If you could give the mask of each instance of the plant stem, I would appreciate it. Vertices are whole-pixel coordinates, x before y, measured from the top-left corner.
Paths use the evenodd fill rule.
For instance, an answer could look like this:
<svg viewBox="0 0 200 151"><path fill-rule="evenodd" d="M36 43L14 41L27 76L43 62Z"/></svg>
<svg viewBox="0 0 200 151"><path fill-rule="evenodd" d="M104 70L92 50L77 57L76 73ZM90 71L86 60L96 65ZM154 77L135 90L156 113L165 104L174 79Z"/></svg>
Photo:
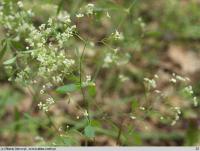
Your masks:
<svg viewBox="0 0 200 151"><path fill-rule="evenodd" d="M124 122L122 122L119 127L118 135L117 136L116 145L119 146L120 144L120 139L122 131L123 123Z"/></svg>

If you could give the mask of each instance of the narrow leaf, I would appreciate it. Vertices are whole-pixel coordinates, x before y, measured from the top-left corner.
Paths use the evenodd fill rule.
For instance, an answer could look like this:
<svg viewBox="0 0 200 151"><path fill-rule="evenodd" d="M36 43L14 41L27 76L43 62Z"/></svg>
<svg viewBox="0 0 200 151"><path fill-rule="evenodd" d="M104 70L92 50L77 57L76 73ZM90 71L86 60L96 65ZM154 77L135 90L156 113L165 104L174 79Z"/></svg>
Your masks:
<svg viewBox="0 0 200 151"><path fill-rule="evenodd" d="M2 43L2 48L0 52L0 61L2 59L6 52L7 50L8 52L11 48L10 49L10 44L11 44L9 40L4 40L0 43Z"/></svg>
<svg viewBox="0 0 200 151"><path fill-rule="evenodd" d="M57 88L56 91L57 92L61 94L65 94L69 92L73 92L79 90L80 90L81 87L79 86L81 85L75 84L72 83L72 84L65 85Z"/></svg>
<svg viewBox="0 0 200 151"><path fill-rule="evenodd" d="M85 136L91 138L95 137L95 131L94 127L93 127L90 125L89 125L85 127L84 132Z"/></svg>
<svg viewBox="0 0 200 151"><path fill-rule="evenodd" d="M15 62L16 61L16 57L14 57L12 58L7 60L2 64L6 65L9 65Z"/></svg>
<svg viewBox="0 0 200 151"><path fill-rule="evenodd" d="M132 102L131 107L132 111L135 111L138 107L139 106L138 101L134 99L133 101L132 99Z"/></svg>

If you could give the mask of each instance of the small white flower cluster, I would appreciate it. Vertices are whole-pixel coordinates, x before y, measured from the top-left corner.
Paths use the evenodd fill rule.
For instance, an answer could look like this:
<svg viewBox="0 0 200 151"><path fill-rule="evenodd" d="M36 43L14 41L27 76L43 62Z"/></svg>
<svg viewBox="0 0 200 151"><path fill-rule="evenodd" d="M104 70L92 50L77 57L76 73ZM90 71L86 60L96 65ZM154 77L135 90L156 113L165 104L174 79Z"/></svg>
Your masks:
<svg viewBox="0 0 200 151"><path fill-rule="evenodd" d="M106 16L109 18L111 18L110 14L108 13L110 12L106 12Z"/></svg>
<svg viewBox="0 0 200 151"><path fill-rule="evenodd" d="M40 136L36 136L34 139L36 140L34 141L44 141L44 138Z"/></svg>
<svg viewBox="0 0 200 151"><path fill-rule="evenodd" d="M70 15L69 15L67 11L61 11L58 16L58 18L57 16L58 20L62 22L67 24L70 23L71 23Z"/></svg>
<svg viewBox="0 0 200 151"><path fill-rule="evenodd" d="M32 16L33 18L34 14L31 10L26 10L20 9L20 11L15 12L14 5L12 2L7 2L1 1L2 4L0 12L0 22L3 27L8 30L7 33L8 36L11 33L13 33L13 31L17 33L18 34L13 36L17 36L14 39L14 40L19 41L21 37L21 34L28 30L28 29L31 25L29 21ZM18 1L17 4L18 7L23 8L23 3L20 1ZM6 10L8 11L5 11Z"/></svg>
<svg viewBox="0 0 200 151"><path fill-rule="evenodd" d="M145 107L142 106L138 108L141 109L139 110L145 111Z"/></svg>
<svg viewBox="0 0 200 151"><path fill-rule="evenodd" d="M54 104L55 102L53 98L52 97L48 97L46 100L46 103L39 102L38 106L39 108L40 109L46 112L50 111L49 110L50 105Z"/></svg>
<svg viewBox="0 0 200 151"><path fill-rule="evenodd" d="M37 81L41 81L44 83L48 83L40 90L40 94L43 95L46 93L46 87L52 87L52 85L58 85L62 83L64 79L68 78L72 73L75 69L75 60L70 57L66 52L66 46L70 38L72 38L76 27L75 25L71 25L71 21L70 16L66 11L61 11L59 15L53 18L49 18L46 24L44 23L37 27L31 22L32 18L34 14L31 10L25 10L22 2L18 0L17 5L13 3L2 0L0 3L2 4L0 14L0 21L1 25L5 28L7 32L7 36L11 35L15 41L25 41L24 49L17 50L17 55L15 60L20 61L19 68L14 72L17 73L13 75L8 79L13 80L19 83L30 84L41 84ZM45 103L40 102L38 105L40 109L44 110L46 113L49 109L50 105L55 104L54 99L49 95ZM92 84L92 82L86 79L86 84Z"/></svg>
<svg viewBox="0 0 200 151"><path fill-rule="evenodd" d="M31 52L31 54L32 58L37 60L39 64L38 73L38 75L48 80L50 79L55 83L61 83L65 75L69 75L73 66L75 62L73 59L68 59L65 54L64 47L64 43L68 41L70 37L74 36L73 35L73 31L74 31L76 27L75 25L69 26L65 24L70 22L68 15L67 18L65 12L64 15L58 16L58 20L50 18L47 25L46 24L42 24L39 28L39 30L32 26L30 29L29 37L25 39L27 43L29 43L30 47L32 47L34 51ZM55 32L58 27L59 26L60 26L58 21L62 22L64 27L62 28L66 27L64 31L65 32ZM51 42L47 43L48 38L52 36L50 35L55 35L54 44L57 40L58 45L52 44ZM66 17L61 17L61 16L65 16Z"/></svg>
<svg viewBox="0 0 200 151"><path fill-rule="evenodd" d="M90 86L95 86L95 84L92 80L90 75L87 75L86 77L86 81L82 82L83 87Z"/></svg>
<svg viewBox="0 0 200 151"><path fill-rule="evenodd" d="M41 91L40 89L40 94L43 95L47 95L46 101L45 103L40 102L38 105L39 109L41 109L46 112L48 112L51 105L53 105L55 102L53 98L54 97L52 97L48 94L47 94L47 90L52 88L53 84L52 86L52 83L49 82L47 83L44 85L43 84Z"/></svg>
<svg viewBox="0 0 200 151"><path fill-rule="evenodd" d="M177 85L181 87L181 90L183 87L183 92L184 92L189 95L185 96L187 97L192 98L192 103L196 108L198 105L198 100L196 96L194 96L194 92L192 86L187 83L191 80L187 77L184 77L173 73L167 81L170 83L168 84L173 83L174 85L172 86L177 86L175 85L181 83L181 85ZM148 90L149 92L152 88L156 95L159 95L159 99L165 99L167 97L171 97L167 94L169 93L162 92L161 90L156 89L157 85L157 79L161 78L157 75L154 75L154 78L150 79L148 78L144 78L144 82L147 84ZM174 126L180 118L181 111L181 107L172 107L172 109L175 113L175 115L173 115L173 118L170 124L172 125L170 126ZM160 116L160 120L164 120L164 117L162 116ZM142 106L141 108L140 106L140 110L143 110ZM154 94L152 97L155 98Z"/></svg>
<svg viewBox="0 0 200 151"><path fill-rule="evenodd" d="M42 109L43 111L48 112L49 110L48 105L47 107L45 103L44 105L41 101L38 105L39 109Z"/></svg>
<svg viewBox="0 0 200 151"><path fill-rule="evenodd" d="M135 118L137 117L132 115L129 117L133 120L137 119Z"/></svg>
<svg viewBox="0 0 200 151"><path fill-rule="evenodd" d="M196 108L198 105L197 97L195 97L197 96L193 97L193 103Z"/></svg>
<svg viewBox="0 0 200 151"><path fill-rule="evenodd" d="M85 16L85 15L90 16L88 15L93 15L95 13L94 8L95 8L94 4L90 3L88 4L83 8L80 9L80 13L79 11L76 15L77 18L81 18Z"/></svg>
<svg viewBox="0 0 200 151"><path fill-rule="evenodd" d="M152 89L156 88L157 84L156 86L156 82L155 79L144 78L144 82L147 84L148 88L149 89L154 88Z"/></svg>
<svg viewBox="0 0 200 151"><path fill-rule="evenodd" d="M47 104L49 104L50 105L55 103L54 99L51 97L46 99Z"/></svg>
<svg viewBox="0 0 200 151"><path fill-rule="evenodd" d="M180 118L180 116L181 112L180 107L175 107L173 108L175 111L175 117L171 124L171 126L174 126L176 123Z"/></svg>
<svg viewBox="0 0 200 151"><path fill-rule="evenodd" d="M109 53L111 52L107 53L104 59L104 62L103 67L109 67L109 65L115 63L116 60L118 60L118 57L116 53L111 53L113 52Z"/></svg>
<svg viewBox="0 0 200 151"><path fill-rule="evenodd" d="M25 69L17 73L17 75L15 79L15 83L16 82L24 84L29 84L29 78L31 73L31 69L28 67L25 68Z"/></svg>
<svg viewBox="0 0 200 151"><path fill-rule="evenodd" d="M85 6L86 14L89 15L93 15L94 11L94 4L90 3Z"/></svg>
<svg viewBox="0 0 200 151"><path fill-rule="evenodd" d="M197 107L198 105L198 101L196 96L194 96L194 92L192 87L190 84L188 87L187 85L184 89L184 93L185 91L189 96L194 97L192 99L194 107Z"/></svg>
<svg viewBox="0 0 200 151"><path fill-rule="evenodd" d="M161 115L160 120L164 120L164 117L162 116Z"/></svg>
<svg viewBox="0 0 200 151"><path fill-rule="evenodd" d="M125 53L119 52L119 48L114 48L116 49L113 49L105 54L103 67L106 68L110 67L110 65L118 65L116 66L124 65L128 63L130 59L130 55L127 53L123 54Z"/></svg>
<svg viewBox="0 0 200 151"><path fill-rule="evenodd" d="M137 20L138 23L142 29L145 28L146 25L145 24L141 17L140 16Z"/></svg>
<svg viewBox="0 0 200 151"><path fill-rule="evenodd" d="M174 73L173 72L171 79L170 77L169 81L175 84L176 83L179 81L180 82L187 82L191 80L187 77L183 77L179 75L177 75Z"/></svg>
<svg viewBox="0 0 200 151"><path fill-rule="evenodd" d="M17 4L19 8L23 8L24 5L23 5L22 1L18 1Z"/></svg>
<svg viewBox="0 0 200 151"><path fill-rule="evenodd" d="M45 94L45 93L47 90L52 88L53 86L53 84L49 82L47 83L44 85L43 84L41 91L40 89L40 94Z"/></svg>
<svg viewBox="0 0 200 151"><path fill-rule="evenodd" d="M169 81L175 84L178 82L183 82L184 84L188 84L186 83L191 81L190 80L188 77L183 77L174 73L173 72L171 79L170 77ZM194 95L194 93L193 89L191 85L188 85L184 87L183 91L190 96L193 97L193 104L196 108L198 105L197 97L192 95Z"/></svg>
<svg viewBox="0 0 200 151"><path fill-rule="evenodd" d="M122 74L119 75L119 80L122 82L129 80L130 79L126 76Z"/></svg>
<svg viewBox="0 0 200 151"><path fill-rule="evenodd" d="M118 31L117 29L115 32L111 34L114 39L117 40L123 40L124 38L123 33Z"/></svg>
<svg viewBox="0 0 200 151"><path fill-rule="evenodd" d="M89 115L87 110L84 110L83 115L83 116L88 117Z"/></svg>
<svg viewBox="0 0 200 151"><path fill-rule="evenodd" d="M75 15L77 16L75 17L79 18L84 17L84 14L80 13L79 13Z"/></svg>
<svg viewBox="0 0 200 151"><path fill-rule="evenodd" d="M193 93L193 89L191 85L187 86L184 88L184 90L185 92L191 95L193 95L194 91Z"/></svg>
<svg viewBox="0 0 200 151"><path fill-rule="evenodd" d="M144 78L144 82L147 84L148 90L153 89L155 89L157 87L156 80L160 78L159 77L156 73L154 76L154 78L150 79L148 78ZM159 90L155 90L156 93L160 93L160 91Z"/></svg>
<svg viewBox="0 0 200 151"><path fill-rule="evenodd" d="M74 26L69 27L65 30L66 31L62 33L58 33L56 37L57 41L58 39L59 47L61 47L61 48L65 45L63 44L69 40L69 38L73 36L73 32L76 28L76 25L72 25Z"/></svg>

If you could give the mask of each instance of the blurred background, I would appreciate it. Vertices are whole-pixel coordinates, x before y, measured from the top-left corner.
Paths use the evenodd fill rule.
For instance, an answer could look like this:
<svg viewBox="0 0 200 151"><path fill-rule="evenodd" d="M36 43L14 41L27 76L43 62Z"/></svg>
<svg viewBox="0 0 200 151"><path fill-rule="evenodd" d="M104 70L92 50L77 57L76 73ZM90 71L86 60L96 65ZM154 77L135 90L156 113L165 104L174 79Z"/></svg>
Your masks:
<svg viewBox="0 0 200 151"><path fill-rule="evenodd" d="M169 146L200 145L200 118L199 106L191 106L192 98L184 95L181 90L181 84L171 85L168 81L173 73L192 79L189 83L193 87L194 95L199 99L200 91L200 0L103 0L98 0L94 1L84 0L23 0L25 10L31 9L35 14L32 21L36 27L47 22L49 17L54 16L60 12L67 11L71 16L72 21L77 27L78 32L83 38L88 39L91 43L86 47L83 66L83 71L85 75L90 74L95 78L96 90L88 90L89 95L88 99L92 125L94 128L87 135L92 136L92 139L85 136L84 131L87 120L84 116L84 111L85 105L80 92L74 92L70 94L70 102L68 95L57 94L53 88L50 93L55 96L56 103L50 109L48 117L43 111L39 110L37 105L41 99L38 92L31 94L27 87L8 81L9 76L2 62L9 58L9 52L6 53L0 62L0 145L62 145L67 146L78 145L100 146L115 145L129 146L142 145L154 145L158 146L165 145ZM158 95L152 92L147 93L145 88L144 81L145 77L152 78L155 74L159 76L157 83L157 89L168 94L167 101L169 105L162 102ZM117 48L120 54L122 65L113 64L108 66L104 66L104 56L110 51L109 47ZM78 18L74 17L79 9L89 3L93 3L95 7L95 15L88 17ZM167 119L170 114L170 106L179 106L181 110L180 118L173 127ZM123 40L117 42L109 41L109 46L99 42L113 33L116 29L123 33ZM140 108L141 104L148 106L147 101L148 99L159 112L144 113ZM85 45L78 39L70 41L69 49L81 48ZM0 41L7 33L0 24ZM165 115L163 121L160 114ZM14 4L18 2L13 0ZM36 87L31 89L39 89ZM59 132L56 131L55 126Z"/></svg>

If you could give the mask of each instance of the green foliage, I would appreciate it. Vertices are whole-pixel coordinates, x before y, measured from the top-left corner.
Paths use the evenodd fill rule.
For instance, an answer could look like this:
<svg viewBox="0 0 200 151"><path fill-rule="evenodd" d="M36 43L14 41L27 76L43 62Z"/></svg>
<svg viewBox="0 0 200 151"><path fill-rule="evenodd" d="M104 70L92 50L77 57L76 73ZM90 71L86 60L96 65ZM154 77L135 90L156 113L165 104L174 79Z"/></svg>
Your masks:
<svg viewBox="0 0 200 151"><path fill-rule="evenodd" d="M94 138L95 136L95 128L91 125L87 125L84 129L84 135L89 138Z"/></svg>
<svg viewBox="0 0 200 151"><path fill-rule="evenodd" d="M67 93L76 91L81 89L81 88L80 84L67 84L69 85L65 85L57 88L56 91L61 94L66 94Z"/></svg>
<svg viewBox="0 0 200 151"><path fill-rule="evenodd" d="M3 64L5 65L9 65L15 63L15 62L17 58L18 57L14 57L10 59L5 61Z"/></svg>

